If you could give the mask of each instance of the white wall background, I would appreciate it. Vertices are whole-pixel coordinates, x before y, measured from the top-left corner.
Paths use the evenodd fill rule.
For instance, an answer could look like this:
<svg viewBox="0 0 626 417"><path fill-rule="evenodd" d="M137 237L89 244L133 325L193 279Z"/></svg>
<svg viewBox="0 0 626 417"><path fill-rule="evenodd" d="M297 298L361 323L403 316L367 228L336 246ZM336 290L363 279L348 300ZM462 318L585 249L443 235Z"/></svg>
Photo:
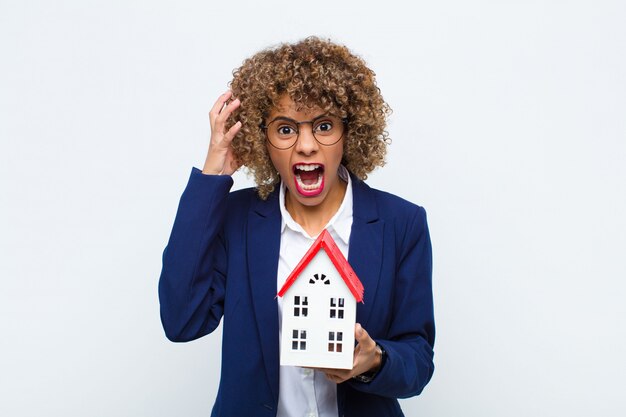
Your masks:
<svg viewBox="0 0 626 417"><path fill-rule="evenodd" d="M435 377L421 396L402 402L407 416L457 417L544 416L626 416L626 325L626 166L626 4L621 1L333 1L299 2L255 1L50 1L0 0L0 416L208 416L215 396L219 369L220 334L187 344L167 343L160 327L157 294L160 259L190 167L203 162L208 140L207 111L243 59L260 48L317 34L345 44L364 57L377 74L380 88L395 111L388 127L393 141L386 167L372 175L370 183L422 204L428 209L435 256L435 291L438 332ZM237 176L238 187L250 184L243 174Z"/></svg>

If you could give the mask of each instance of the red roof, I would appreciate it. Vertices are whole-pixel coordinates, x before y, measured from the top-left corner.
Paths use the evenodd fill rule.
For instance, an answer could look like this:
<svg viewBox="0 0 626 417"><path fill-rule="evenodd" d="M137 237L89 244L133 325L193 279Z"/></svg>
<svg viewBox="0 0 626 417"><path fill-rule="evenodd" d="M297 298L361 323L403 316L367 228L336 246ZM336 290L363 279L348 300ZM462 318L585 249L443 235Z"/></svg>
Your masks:
<svg viewBox="0 0 626 417"><path fill-rule="evenodd" d="M342 278L357 302L363 302L363 297L364 289L362 284L354 271L339 249L328 231L325 228L289 276L278 293L278 296L282 297L309 263L317 254L321 248L323 248Z"/></svg>

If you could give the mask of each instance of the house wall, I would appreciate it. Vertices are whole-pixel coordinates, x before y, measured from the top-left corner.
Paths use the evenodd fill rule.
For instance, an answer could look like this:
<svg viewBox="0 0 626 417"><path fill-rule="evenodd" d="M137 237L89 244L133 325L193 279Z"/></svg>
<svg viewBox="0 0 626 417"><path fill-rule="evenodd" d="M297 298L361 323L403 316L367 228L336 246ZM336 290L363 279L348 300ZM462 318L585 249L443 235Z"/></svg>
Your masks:
<svg viewBox="0 0 626 417"><path fill-rule="evenodd" d="M356 301L323 249L322 248L315 258L310 262L284 296L283 301L281 355L281 365L325 367L348 369L352 368L354 341L354 328L356 320ZM329 331L342 332L342 353L328 351ZM306 331L306 350L292 350L293 329L300 331ZM299 295L301 304L304 296L308 297L308 313L306 317L302 315L294 317L294 297ZM343 319L338 318L340 306L335 307L336 318L330 318L330 298L344 298ZM323 284L321 274L325 274L325 279L330 281L329 285ZM309 283L310 279L316 280L315 284ZM314 274L318 274L318 280L314 279ZM297 342L302 340L299 336Z"/></svg>

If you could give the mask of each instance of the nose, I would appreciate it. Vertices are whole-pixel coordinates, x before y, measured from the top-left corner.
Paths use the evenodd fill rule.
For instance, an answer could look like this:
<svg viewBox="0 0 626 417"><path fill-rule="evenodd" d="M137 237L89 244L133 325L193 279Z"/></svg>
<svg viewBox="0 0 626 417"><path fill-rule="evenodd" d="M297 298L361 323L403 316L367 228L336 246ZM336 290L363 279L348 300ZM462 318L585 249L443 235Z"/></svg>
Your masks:
<svg viewBox="0 0 626 417"><path fill-rule="evenodd" d="M296 151L300 153L305 155L309 155L315 153L319 149L319 145L313 134L313 127L311 123L307 123L306 127L302 125L299 128L299 135L296 144Z"/></svg>

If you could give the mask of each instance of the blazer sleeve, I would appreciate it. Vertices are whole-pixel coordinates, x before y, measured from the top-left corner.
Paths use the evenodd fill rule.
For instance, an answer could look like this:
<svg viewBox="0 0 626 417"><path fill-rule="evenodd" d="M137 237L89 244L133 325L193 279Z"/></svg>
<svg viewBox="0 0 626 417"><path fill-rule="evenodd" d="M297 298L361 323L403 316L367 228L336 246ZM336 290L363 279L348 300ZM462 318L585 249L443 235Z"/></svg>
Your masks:
<svg viewBox="0 0 626 417"><path fill-rule="evenodd" d="M394 282L394 298L391 308L392 320L385 340L374 339L386 352L385 362L373 380L369 383L349 382L352 387L360 391L386 397L405 398L418 395L430 380L434 371L433 352L435 333L432 287L432 251L425 210L417 206L413 217L400 241L399 257Z"/></svg>
<svg viewBox="0 0 626 417"><path fill-rule="evenodd" d="M223 237L221 233L227 209L227 197L234 180L229 176L204 175L198 169L194 168L180 200L172 231L163 255L163 265L159 283L159 294L161 321L167 337L170 341L181 342L193 340L212 332L218 325L223 314L227 260L227 255Z"/></svg>

